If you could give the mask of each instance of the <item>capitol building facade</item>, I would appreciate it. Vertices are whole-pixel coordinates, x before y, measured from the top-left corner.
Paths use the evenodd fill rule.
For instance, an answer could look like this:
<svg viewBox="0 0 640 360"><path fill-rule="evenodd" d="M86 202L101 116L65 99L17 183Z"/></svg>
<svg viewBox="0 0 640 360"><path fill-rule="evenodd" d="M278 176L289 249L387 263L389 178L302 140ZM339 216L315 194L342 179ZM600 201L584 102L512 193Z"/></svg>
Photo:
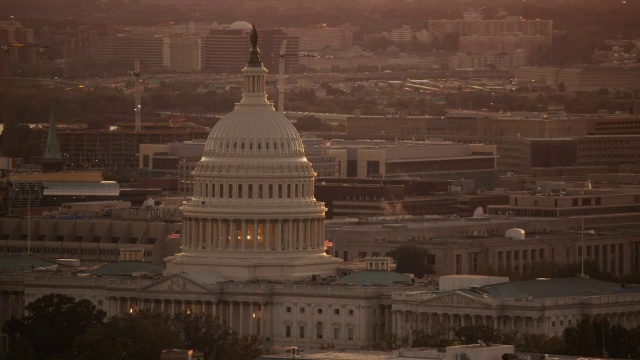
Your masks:
<svg viewBox="0 0 640 360"><path fill-rule="evenodd" d="M465 325L485 324L504 331L558 334L565 328L576 324L585 315L604 317L628 327L640 325L640 288L584 278L552 279L517 282L461 275L436 291L413 285L410 277L390 271L387 258L368 258L365 271L337 278L342 261L325 253L324 218L325 206L314 198L314 171L305 157L301 139L294 127L267 99L265 89L266 70L260 61L255 35L247 65L242 71L245 81L243 97L234 110L220 120L210 132L202 159L194 170L194 196L185 203L180 252L165 259L167 267L154 276L140 276L141 270L131 261L109 264L111 272L94 273L29 271L28 256L20 260L27 265L14 272L0 272L0 325L12 316L23 317L26 305L44 295L58 293L89 300L112 317L147 310L172 314L184 312L213 314L242 335L259 335L268 350L278 346L297 346L309 349L329 346L354 349L373 347L391 334L410 338L415 330L430 331L443 326L450 331Z"/></svg>

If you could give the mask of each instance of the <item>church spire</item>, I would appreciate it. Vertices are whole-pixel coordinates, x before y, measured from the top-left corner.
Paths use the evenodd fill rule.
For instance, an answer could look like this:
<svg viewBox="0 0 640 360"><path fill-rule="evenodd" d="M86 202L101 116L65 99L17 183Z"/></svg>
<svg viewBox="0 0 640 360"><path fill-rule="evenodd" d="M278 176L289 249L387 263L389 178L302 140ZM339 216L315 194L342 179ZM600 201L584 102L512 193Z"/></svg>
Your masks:
<svg viewBox="0 0 640 360"><path fill-rule="evenodd" d="M45 149L43 154L42 161L42 166L43 172L54 172L61 171L63 167L62 157L60 149L57 138L56 128L56 124L53 113L53 110L51 110L47 141Z"/></svg>

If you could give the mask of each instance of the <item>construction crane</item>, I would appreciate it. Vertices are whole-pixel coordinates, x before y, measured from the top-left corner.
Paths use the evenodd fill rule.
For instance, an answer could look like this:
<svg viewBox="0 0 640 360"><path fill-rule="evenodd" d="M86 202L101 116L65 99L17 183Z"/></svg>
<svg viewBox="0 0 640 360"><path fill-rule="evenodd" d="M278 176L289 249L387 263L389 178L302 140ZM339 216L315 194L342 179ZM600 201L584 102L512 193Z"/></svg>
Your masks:
<svg viewBox="0 0 640 360"><path fill-rule="evenodd" d="M135 106L134 110L135 116L135 132L141 131L141 95L142 79L139 78L141 74L139 61L137 58L134 62L134 71L130 71L129 74L130 78L133 77L133 81L135 101Z"/></svg>
<svg viewBox="0 0 640 360"><path fill-rule="evenodd" d="M2 105L3 109L2 122L5 126L8 122L9 112L9 96L11 76L11 56L10 58L11 49L14 48L24 47L26 45L19 43L9 42L8 29L6 28L1 29L3 42L2 47L3 77L3 85L2 92L3 96Z"/></svg>
<svg viewBox="0 0 640 360"><path fill-rule="evenodd" d="M284 107L285 85L285 76L284 74L285 70L285 66L286 48L287 40L283 40L281 44L279 55L279 72L278 95L278 111L284 114Z"/></svg>
<svg viewBox="0 0 640 360"><path fill-rule="evenodd" d="M285 62L287 56L304 57L317 57L317 55L310 53L303 53L305 54L297 53L287 53L286 50L287 40L283 40L281 44L279 55L279 66L278 89L278 112L284 113L285 82Z"/></svg>
<svg viewBox="0 0 640 360"><path fill-rule="evenodd" d="M9 121L10 104L9 99L11 87L11 50L15 48L25 48L37 47L41 50L47 47L35 44L26 44L15 42L10 42L9 37L9 32L7 28L0 29L2 36L2 42L0 48L2 51L2 59L0 59L0 63L3 65L2 74L3 79L2 83L2 125L6 126Z"/></svg>

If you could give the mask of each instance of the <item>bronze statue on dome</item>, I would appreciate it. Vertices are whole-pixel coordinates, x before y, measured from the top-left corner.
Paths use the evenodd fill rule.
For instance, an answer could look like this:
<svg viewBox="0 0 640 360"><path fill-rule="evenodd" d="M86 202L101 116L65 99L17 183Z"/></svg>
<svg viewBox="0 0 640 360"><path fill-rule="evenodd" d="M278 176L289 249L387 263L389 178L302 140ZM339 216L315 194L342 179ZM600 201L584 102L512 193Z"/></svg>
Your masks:
<svg viewBox="0 0 640 360"><path fill-rule="evenodd" d="M258 33L256 28L255 25L252 25L252 30L250 36L250 41L252 45L253 48L257 48L258 38Z"/></svg>

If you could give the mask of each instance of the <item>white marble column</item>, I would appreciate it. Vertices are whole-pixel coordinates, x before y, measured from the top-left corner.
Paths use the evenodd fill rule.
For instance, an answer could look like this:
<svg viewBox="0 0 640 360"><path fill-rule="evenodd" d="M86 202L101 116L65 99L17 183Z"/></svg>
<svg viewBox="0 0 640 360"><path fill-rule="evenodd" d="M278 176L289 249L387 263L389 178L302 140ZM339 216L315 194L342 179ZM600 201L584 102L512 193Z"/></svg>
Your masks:
<svg viewBox="0 0 640 360"><path fill-rule="evenodd" d="M188 227L189 225L189 219L188 217L184 217L183 219L181 233L181 238L182 248L185 249L189 248L189 237L188 239L189 233Z"/></svg>
<svg viewBox="0 0 640 360"><path fill-rule="evenodd" d="M304 221L303 219L299 219L298 221L297 219L297 249L300 250L305 248L305 244L306 238L305 240L304 225Z"/></svg>
<svg viewBox="0 0 640 360"><path fill-rule="evenodd" d="M221 236L220 229L221 225L221 221L218 219L214 219L216 220L212 220L214 229L212 235L213 245L212 249L215 250L220 250L220 246L221 240L220 241Z"/></svg>
<svg viewBox="0 0 640 360"><path fill-rule="evenodd" d="M190 249L195 249L197 248L198 238L199 237L198 230L198 222L196 218L192 218L190 219L189 220L190 240L190 246L189 244Z"/></svg>
<svg viewBox="0 0 640 360"><path fill-rule="evenodd" d="M199 217L198 222L198 248L199 250L204 248L204 242L206 241L205 234L205 219Z"/></svg>
<svg viewBox="0 0 640 360"><path fill-rule="evenodd" d="M305 219L305 232L306 244L308 249L312 249L314 248L313 244L313 240L311 234L312 234L311 227L312 221L311 219L307 219L306 221Z"/></svg>
<svg viewBox="0 0 640 360"><path fill-rule="evenodd" d="M241 235L241 248L244 252L246 250L247 244L248 228L247 224L247 220L242 220L241 223L242 228Z"/></svg>
<svg viewBox="0 0 640 360"><path fill-rule="evenodd" d="M319 237L319 241L322 247L323 248L324 248L325 232L324 222L321 217L321 219L318 220L319 233L320 233ZM335 247L335 244L334 245Z"/></svg>
<svg viewBox="0 0 640 360"><path fill-rule="evenodd" d="M287 226L285 237L286 241L286 249L284 250L292 250L293 248L293 225L292 220L287 220L286 226Z"/></svg>
<svg viewBox="0 0 640 360"><path fill-rule="evenodd" d="M230 224L230 247L231 251L236 249L237 241L238 228L238 224L237 222L233 220L229 220Z"/></svg>
<svg viewBox="0 0 640 360"><path fill-rule="evenodd" d="M249 335L254 335L254 333L253 324L255 320L254 317L254 305L252 301L250 304L249 312L250 310L249 317L250 321L249 328Z"/></svg>
<svg viewBox="0 0 640 360"><path fill-rule="evenodd" d="M263 238L264 246L265 250L271 251L272 250L271 245L272 238L271 233L271 224L269 219L265 219L264 221L263 232Z"/></svg>
<svg viewBox="0 0 640 360"><path fill-rule="evenodd" d="M244 332L244 304L243 302L239 302L239 328L238 332L242 337L242 335L246 335Z"/></svg>
<svg viewBox="0 0 640 360"><path fill-rule="evenodd" d="M266 314L266 302L262 302L260 306L260 326L259 330L258 335L263 336L263 337L268 334L265 330L264 325Z"/></svg>
<svg viewBox="0 0 640 360"><path fill-rule="evenodd" d="M226 220L222 220L221 226L223 226L221 230L223 235L221 248L225 250L229 250L230 248L230 229L231 225L229 221L229 220L224 219Z"/></svg>
<svg viewBox="0 0 640 360"><path fill-rule="evenodd" d="M392 310L391 313L391 333L394 334L398 334L396 310Z"/></svg>
<svg viewBox="0 0 640 360"><path fill-rule="evenodd" d="M277 252L282 250L282 219L277 219L274 225L275 227L274 232L276 248Z"/></svg>
<svg viewBox="0 0 640 360"><path fill-rule="evenodd" d="M258 250L258 241L259 227L258 220L256 219L254 219L253 224L253 234L252 238L253 244L253 250L256 251ZM264 233L263 231L263 246L264 244L264 239L265 241Z"/></svg>
<svg viewBox="0 0 640 360"><path fill-rule="evenodd" d="M207 219L206 222L206 236L205 241L206 239L206 244L205 248L208 250L212 250L213 248L213 219Z"/></svg>

